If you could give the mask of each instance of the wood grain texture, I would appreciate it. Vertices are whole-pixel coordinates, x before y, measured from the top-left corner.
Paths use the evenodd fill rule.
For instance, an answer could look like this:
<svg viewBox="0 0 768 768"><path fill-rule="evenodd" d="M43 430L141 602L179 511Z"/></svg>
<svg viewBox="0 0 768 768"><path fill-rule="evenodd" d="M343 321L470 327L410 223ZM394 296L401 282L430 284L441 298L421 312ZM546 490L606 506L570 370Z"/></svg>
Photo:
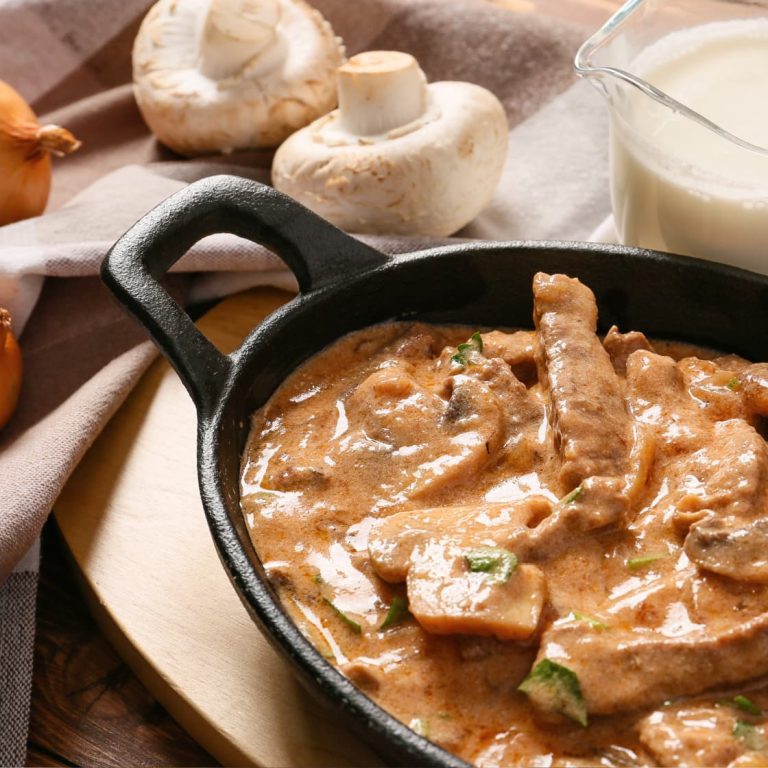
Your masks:
<svg viewBox="0 0 768 768"><path fill-rule="evenodd" d="M43 533L30 731L26 765L47 766L95 765L105 766L150 765L185 766L214 765L215 761L187 735L137 679L101 633L83 602L65 556L55 524L50 522Z"/></svg>

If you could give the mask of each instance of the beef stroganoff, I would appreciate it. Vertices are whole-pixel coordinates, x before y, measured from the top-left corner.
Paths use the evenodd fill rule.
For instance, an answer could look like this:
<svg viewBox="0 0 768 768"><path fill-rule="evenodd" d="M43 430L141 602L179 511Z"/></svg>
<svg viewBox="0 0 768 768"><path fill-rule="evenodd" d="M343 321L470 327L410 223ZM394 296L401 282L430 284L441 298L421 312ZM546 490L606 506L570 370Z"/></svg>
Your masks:
<svg viewBox="0 0 768 768"><path fill-rule="evenodd" d="M606 765L768 766L768 688L760 677L768 673L768 453L761 420L768 412L768 366L682 344L651 342L637 330L596 335L597 307L590 289L574 278L539 273L533 281L535 331L505 331L406 323L380 325L345 336L297 369L255 415L242 466L242 506L256 550L289 614L321 652L368 695L416 731L477 766Z"/></svg>

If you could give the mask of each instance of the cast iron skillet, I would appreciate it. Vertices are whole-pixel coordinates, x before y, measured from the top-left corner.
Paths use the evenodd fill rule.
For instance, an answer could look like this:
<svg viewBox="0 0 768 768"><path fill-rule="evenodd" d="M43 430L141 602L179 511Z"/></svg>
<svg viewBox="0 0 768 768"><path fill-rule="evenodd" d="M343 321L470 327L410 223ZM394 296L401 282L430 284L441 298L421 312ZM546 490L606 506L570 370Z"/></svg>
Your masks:
<svg viewBox="0 0 768 768"><path fill-rule="evenodd" d="M533 273L541 270L579 277L597 294L602 331L615 322L623 330L638 329L651 336L686 340L741 354L753 360L768 360L768 278L708 262L647 251L595 244L533 242L460 244L391 258L351 238L275 189L236 177L217 176L192 184L148 213L117 242L104 261L101 277L122 303L144 325L182 379L198 411L198 470L201 496L217 551L242 601L273 645L289 660L304 685L339 714L391 764L462 767L467 764L420 737L380 709L331 666L302 635L281 608L253 548L239 506L239 466L252 414L298 364L343 334L383 320L409 318L483 326L531 326ZM298 280L300 294L253 330L239 349L227 357L219 353L159 284L158 279L200 238L217 232L230 232L269 247L285 261Z"/></svg>

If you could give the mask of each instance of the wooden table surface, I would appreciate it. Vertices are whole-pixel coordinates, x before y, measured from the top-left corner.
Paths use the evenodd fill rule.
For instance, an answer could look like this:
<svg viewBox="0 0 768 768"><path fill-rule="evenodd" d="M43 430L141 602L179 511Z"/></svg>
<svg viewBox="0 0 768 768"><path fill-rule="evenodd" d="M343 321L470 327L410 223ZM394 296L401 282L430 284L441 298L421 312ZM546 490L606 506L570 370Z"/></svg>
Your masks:
<svg viewBox="0 0 768 768"><path fill-rule="evenodd" d="M80 595L55 524L51 521L43 532L31 714L27 758L27 765L54 766L209 766L217 763L184 732L146 690L108 643L90 616ZM489 0L514 11L555 16L596 28L621 4L620 0Z"/></svg>

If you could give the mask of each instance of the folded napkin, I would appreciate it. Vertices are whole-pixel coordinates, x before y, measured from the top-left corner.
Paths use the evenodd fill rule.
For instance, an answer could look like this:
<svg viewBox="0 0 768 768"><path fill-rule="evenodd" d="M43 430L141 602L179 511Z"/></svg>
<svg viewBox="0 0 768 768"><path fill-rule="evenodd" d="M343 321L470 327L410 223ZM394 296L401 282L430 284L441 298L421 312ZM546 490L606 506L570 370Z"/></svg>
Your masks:
<svg viewBox="0 0 768 768"><path fill-rule="evenodd" d="M49 121L68 126L85 144L80 152L54 165L54 187L48 212L41 217L0 228L0 305L12 309L25 360L25 381L18 411L0 435L0 662L0 765L23 763L34 623L35 552L20 566L72 470L156 354L142 331L127 319L95 277L101 260L114 240L147 210L194 179L225 171L267 182L270 152L237 153L228 157L182 160L157 144L147 131L134 104L130 87L130 46L147 0L61 2L57 0L17 0L0 4L0 76L19 89ZM417 56L429 79L470 80L494 90L506 107L511 129L508 161L494 202L459 236L498 239L585 239L608 214L606 130L602 103L586 84L573 85L571 58L588 31L558 21L512 11L482 0L314 0L346 42L348 53L374 48L406 50ZM264 248L227 234L201 240L176 266L169 287L179 299L202 299L260 283L292 288L296 282L278 258ZM368 236L365 240L390 254L433 246L434 240Z"/></svg>

